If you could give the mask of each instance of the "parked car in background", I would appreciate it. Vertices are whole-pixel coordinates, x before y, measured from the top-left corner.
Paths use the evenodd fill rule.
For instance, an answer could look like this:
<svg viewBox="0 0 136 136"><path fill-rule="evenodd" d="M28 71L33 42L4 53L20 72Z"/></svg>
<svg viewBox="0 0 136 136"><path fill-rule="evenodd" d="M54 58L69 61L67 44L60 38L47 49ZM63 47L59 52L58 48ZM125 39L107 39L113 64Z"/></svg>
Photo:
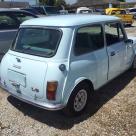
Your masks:
<svg viewBox="0 0 136 136"><path fill-rule="evenodd" d="M120 18L121 18L122 22L123 20L124 25L127 25L131 26L133 24L134 20L134 18L132 14L128 14L126 10L125 9L117 8L107 8L105 11L106 15L111 15L116 16Z"/></svg>
<svg viewBox="0 0 136 136"><path fill-rule="evenodd" d="M91 9L87 7L81 7L77 8L76 14L77 13L86 13L88 14L91 13L89 14L93 13L93 9Z"/></svg>
<svg viewBox="0 0 136 136"><path fill-rule="evenodd" d="M53 15L61 13L58 11L61 10L57 7L53 6L32 6L31 8L35 9L36 10L42 15Z"/></svg>
<svg viewBox="0 0 136 136"><path fill-rule="evenodd" d="M105 13L104 9L101 9L98 8L94 9L93 13L101 15L105 15Z"/></svg>
<svg viewBox="0 0 136 136"><path fill-rule="evenodd" d="M63 15L64 14L68 14L68 10L59 10L59 14Z"/></svg>
<svg viewBox="0 0 136 136"><path fill-rule="evenodd" d="M126 9L128 13L133 14L135 20L136 18L136 8L128 8Z"/></svg>
<svg viewBox="0 0 136 136"><path fill-rule="evenodd" d="M32 8L42 15L46 15L45 11L44 6L34 6L30 7Z"/></svg>
<svg viewBox="0 0 136 136"><path fill-rule="evenodd" d="M37 16L28 12L19 10L11 9L0 9L0 62L3 56L8 50L14 38L19 27L22 22L29 19L36 18Z"/></svg>
<svg viewBox="0 0 136 136"><path fill-rule="evenodd" d="M20 10L23 10L31 13L36 15L40 15L40 13L35 9L30 7L28 8L20 8Z"/></svg>
<svg viewBox="0 0 136 136"><path fill-rule="evenodd" d="M53 16L34 19L26 21L21 25L17 35L10 49L3 58L1 64L1 84L10 94L19 99L33 105L49 110L58 110L63 109L67 114L76 115L82 113L89 102L90 96L93 91L97 90L108 82L133 66L136 69L136 63L135 51L133 47L133 41L127 37L125 30L119 18L113 16L99 15L77 14L75 15L67 15Z"/></svg>

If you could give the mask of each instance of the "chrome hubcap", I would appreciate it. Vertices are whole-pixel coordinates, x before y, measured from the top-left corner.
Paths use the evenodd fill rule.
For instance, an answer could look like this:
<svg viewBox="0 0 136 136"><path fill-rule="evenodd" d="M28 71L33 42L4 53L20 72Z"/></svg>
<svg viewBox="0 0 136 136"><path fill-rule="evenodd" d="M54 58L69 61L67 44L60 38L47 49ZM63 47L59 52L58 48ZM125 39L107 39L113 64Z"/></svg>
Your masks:
<svg viewBox="0 0 136 136"><path fill-rule="evenodd" d="M80 90L77 94L74 101L74 110L78 112L82 110L85 106L87 101L87 94L86 90Z"/></svg>

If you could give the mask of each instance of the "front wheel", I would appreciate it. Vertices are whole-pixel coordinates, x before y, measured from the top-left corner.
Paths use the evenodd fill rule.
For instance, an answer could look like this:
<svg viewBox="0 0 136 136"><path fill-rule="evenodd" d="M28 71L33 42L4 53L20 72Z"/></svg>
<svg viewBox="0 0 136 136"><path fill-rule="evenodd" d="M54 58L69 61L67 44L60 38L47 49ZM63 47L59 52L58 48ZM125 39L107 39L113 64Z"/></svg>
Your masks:
<svg viewBox="0 0 136 136"><path fill-rule="evenodd" d="M70 115L68 116L73 116L81 114L85 109L87 105L89 102L90 94L90 90L88 85L86 84L79 84L73 91L73 93L71 95L67 105L65 109L63 110L65 114Z"/></svg>

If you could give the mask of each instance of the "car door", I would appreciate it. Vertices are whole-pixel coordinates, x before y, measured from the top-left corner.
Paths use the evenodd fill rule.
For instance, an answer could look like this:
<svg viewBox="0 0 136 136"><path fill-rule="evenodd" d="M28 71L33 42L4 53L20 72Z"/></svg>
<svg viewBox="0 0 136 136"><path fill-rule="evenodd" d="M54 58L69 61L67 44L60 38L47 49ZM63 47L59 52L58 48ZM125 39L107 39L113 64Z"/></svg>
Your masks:
<svg viewBox="0 0 136 136"><path fill-rule="evenodd" d="M10 44L11 45L14 38L16 34L17 30L19 26L16 20L10 16L10 13L2 12L4 13L0 13L0 62L1 60L4 55L8 50L10 48Z"/></svg>
<svg viewBox="0 0 136 136"><path fill-rule="evenodd" d="M103 29L102 25L98 24L99 25L92 25L79 28L76 34L76 40L74 48L74 55L71 60L70 67L71 70L69 74L70 75L68 79L70 80L67 81L71 82L71 85L74 81L73 80L84 77L92 81L93 84L95 89L97 89L101 86L107 82L108 63L108 58L105 46L104 45L104 38Z"/></svg>
<svg viewBox="0 0 136 136"><path fill-rule="evenodd" d="M105 24L105 36L107 47L107 51L109 59L109 66L108 79L110 80L112 79L121 73L126 69L124 64L125 64L127 53L127 47L125 41L126 37L121 25L120 22L111 22L113 23L109 23Z"/></svg>
<svg viewBox="0 0 136 136"><path fill-rule="evenodd" d="M135 55L133 47L132 43L133 44L132 40L128 39L125 41L126 46L126 50L124 64L125 62L124 67L126 69L127 69L131 67L134 59Z"/></svg>

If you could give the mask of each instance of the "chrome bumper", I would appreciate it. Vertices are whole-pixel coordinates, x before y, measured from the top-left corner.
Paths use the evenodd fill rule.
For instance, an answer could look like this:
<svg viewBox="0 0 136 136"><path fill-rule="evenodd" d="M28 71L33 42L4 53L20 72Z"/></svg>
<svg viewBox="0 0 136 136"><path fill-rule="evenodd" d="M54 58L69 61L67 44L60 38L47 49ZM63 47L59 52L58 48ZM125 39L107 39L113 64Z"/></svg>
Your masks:
<svg viewBox="0 0 136 136"><path fill-rule="evenodd" d="M4 89L6 91L11 95L16 98L22 101L35 106L40 108L52 111L60 110L64 108L66 106L62 104L55 104L47 103L43 101L35 100L31 98L27 98L27 97L21 94L19 94L19 96L16 95L9 91L4 87L2 86L4 85L0 84L0 87Z"/></svg>

